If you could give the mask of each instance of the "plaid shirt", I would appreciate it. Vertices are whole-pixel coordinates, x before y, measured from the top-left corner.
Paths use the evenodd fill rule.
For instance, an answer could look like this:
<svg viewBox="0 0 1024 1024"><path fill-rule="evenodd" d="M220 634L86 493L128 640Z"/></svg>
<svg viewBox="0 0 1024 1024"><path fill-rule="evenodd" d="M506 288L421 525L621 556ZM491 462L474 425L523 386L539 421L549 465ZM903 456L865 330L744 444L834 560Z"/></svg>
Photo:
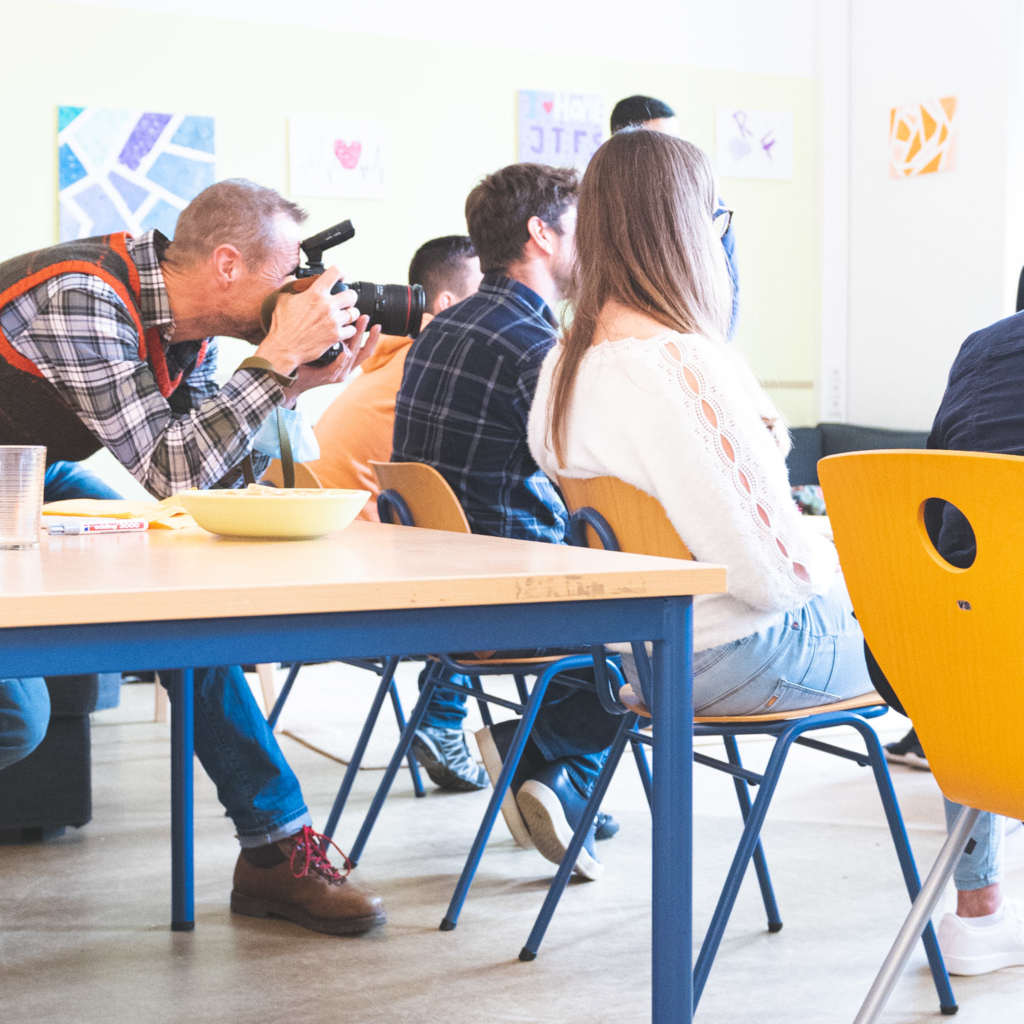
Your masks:
<svg viewBox="0 0 1024 1024"><path fill-rule="evenodd" d="M51 278L0 309L0 325L15 350L34 363L89 429L152 494L161 498L189 488L228 487L242 483L240 465L260 424L283 399L283 390L269 374L258 370L238 370L220 390L212 379L217 360L215 343L211 338L204 360L196 366L202 341L168 344L175 327L158 257L168 242L159 232L151 231L126 244L140 276L140 309L144 328L159 328L170 379L183 372L185 378L169 399L162 396L150 364L138 358L139 340L129 311L111 287L95 275L71 273ZM270 459L252 452L257 478Z"/></svg>
<svg viewBox="0 0 1024 1024"><path fill-rule="evenodd" d="M479 292L438 315L420 332L409 352L396 405L392 461L425 462L438 470L458 495L473 532L505 537L560 543L564 537L568 517L556 489L535 463L527 445L527 421L542 362L556 340L554 315L541 297L523 284L495 273L484 276Z"/></svg>

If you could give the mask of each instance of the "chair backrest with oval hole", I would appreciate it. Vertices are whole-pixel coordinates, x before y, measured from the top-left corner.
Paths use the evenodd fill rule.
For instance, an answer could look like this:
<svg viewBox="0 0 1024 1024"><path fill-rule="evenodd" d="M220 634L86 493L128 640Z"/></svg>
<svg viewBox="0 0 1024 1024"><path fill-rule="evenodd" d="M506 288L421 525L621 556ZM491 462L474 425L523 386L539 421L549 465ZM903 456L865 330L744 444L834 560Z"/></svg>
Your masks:
<svg viewBox="0 0 1024 1024"><path fill-rule="evenodd" d="M862 452L832 456L819 462L819 473L843 570L856 614L873 654L912 719L936 779L945 795L958 803L1018 818L1024 817L1024 457L978 453L916 450ZM969 568L955 568L940 555L926 530L924 508L928 498L944 499L958 508L972 525L977 554Z"/></svg>
<svg viewBox="0 0 1024 1024"><path fill-rule="evenodd" d="M312 470L306 464L294 463L295 488L323 489L323 486ZM267 482L279 488L284 488L283 468L280 460L272 459L262 477L260 482Z"/></svg>
<svg viewBox="0 0 1024 1024"><path fill-rule="evenodd" d="M631 553L692 560L691 553L676 531L659 501L652 496L615 477L603 477L584 479L560 477L558 483L570 514L581 508L589 507L601 514L611 527L622 551ZM601 547L600 543L592 529L587 528L588 546Z"/></svg>
<svg viewBox="0 0 1024 1024"><path fill-rule="evenodd" d="M406 503L417 527L466 534L472 533L468 521L456 495L442 475L431 466L420 463L387 463L370 461L381 491L392 490L398 493Z"/></svg>

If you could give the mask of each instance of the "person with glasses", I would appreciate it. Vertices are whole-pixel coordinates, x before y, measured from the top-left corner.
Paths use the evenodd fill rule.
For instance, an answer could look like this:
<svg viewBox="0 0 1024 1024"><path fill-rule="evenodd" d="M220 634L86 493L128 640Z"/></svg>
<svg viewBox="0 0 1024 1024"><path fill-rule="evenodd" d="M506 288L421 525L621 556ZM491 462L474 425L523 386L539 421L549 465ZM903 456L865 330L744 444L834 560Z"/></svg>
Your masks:
<svg viewBox="0 0 1024 1024"><path fill-rule="evenodd" d="M614 476L656 498L695 559L728 566L729 592L694 599L694 710L697 715L714 717L782 712L829 705L873 690L863 653L863 639L841 576L835 546L808 526L792 501L785 458L791 443L782 417L739 353L725 342L730 310L729 281L720 243L714 174L708 157L695 145L656 131L636 127L613 135L594 155L583 177L578 204L576 263L568 295L575 312L563 340L548 353L541 369L528 426L530 451L550 479ZM635 691L638 685L632 655L623 653L623 664Z"/></svg>
<svg viewBox="0 0 1024 1024"><path fill-rule="evenodd" d="M669 105L653 97L634 95L619 101L613 109L611 116L611 133L616 133L627 127L640 126L679 138L680 134L675 112ZM726 207L720 198L716 198L715 224L726 258L732 292L730 318L726 336L730 342L735 336L739 312L739 280L735 249L735 239L731 230L733 210Z"/></svg>

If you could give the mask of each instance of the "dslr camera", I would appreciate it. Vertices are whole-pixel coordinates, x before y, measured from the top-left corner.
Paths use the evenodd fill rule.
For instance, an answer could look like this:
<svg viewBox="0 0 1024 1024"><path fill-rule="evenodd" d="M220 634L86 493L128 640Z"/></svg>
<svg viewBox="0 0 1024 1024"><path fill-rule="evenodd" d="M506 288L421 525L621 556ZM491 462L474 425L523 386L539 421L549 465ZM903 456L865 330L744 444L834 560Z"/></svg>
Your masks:
<svg viewBox="0 0 1024 1024"><path fill-rule="evenodd" d="M349 284L339 281L331 288L331 295L350 289L356 292L356 305L361 313L370 316L369 328L380 324L383 334L416 336L419 332L425 307L425 292L421 285L376 284L362 281ZM261 315L264 330L269 331L278 297L282 292L300 292L309 286L300 283L302 279L313 278L324 273L323 255L325 251L351 239L356 234L352 222L346 220L304 240L300 244L308 265L296 269L296 281L290 282L268 296L262 304ZM308 365L324 366L333 362L342 351L345 344L338 342Z"/></svg>

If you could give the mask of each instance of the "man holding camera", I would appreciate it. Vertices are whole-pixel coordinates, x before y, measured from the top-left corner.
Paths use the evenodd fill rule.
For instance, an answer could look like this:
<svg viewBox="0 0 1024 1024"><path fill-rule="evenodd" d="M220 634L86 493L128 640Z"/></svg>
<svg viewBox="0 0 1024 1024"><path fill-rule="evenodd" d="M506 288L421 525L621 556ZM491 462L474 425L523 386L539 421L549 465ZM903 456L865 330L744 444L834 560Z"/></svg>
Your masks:
<svg viewBox="0 0 1024 1024"><path fill-rule="evenodd" d="M358 348L369 321L355 306L355 291L330 292L341 272L331 267L302 293L280 296L268 331L259 317L264 297L284 284L298 268L301 210L272 190L243 180L226 180L205 190L181 213L173 243L154 230L136 239L120 234L69 242L0 263L0 444L46 444L52 476L105 446L152 493L161 498L187 488L240 485L247 456L258 476L269 460L251 451L253 436L273 409L291 405L303 390L341 380L373 351L379 328ZM323 837L314 832L300 789L238 666L195 670L195 750L234 823L242 849L235 869L232 910L249 915L285 917L314 930L339 934L364 931L385 919L378 898L359 889L331 866ZM0 680L0 768L29 753L45 733L50 708L42 679ZM214 334L243 338L258 346L221 389L214 384ZM350 342L328 366L307 366L338 342ZM76 493L62 496L111 497L108 489L97 495L86 480Z"/></svg>

